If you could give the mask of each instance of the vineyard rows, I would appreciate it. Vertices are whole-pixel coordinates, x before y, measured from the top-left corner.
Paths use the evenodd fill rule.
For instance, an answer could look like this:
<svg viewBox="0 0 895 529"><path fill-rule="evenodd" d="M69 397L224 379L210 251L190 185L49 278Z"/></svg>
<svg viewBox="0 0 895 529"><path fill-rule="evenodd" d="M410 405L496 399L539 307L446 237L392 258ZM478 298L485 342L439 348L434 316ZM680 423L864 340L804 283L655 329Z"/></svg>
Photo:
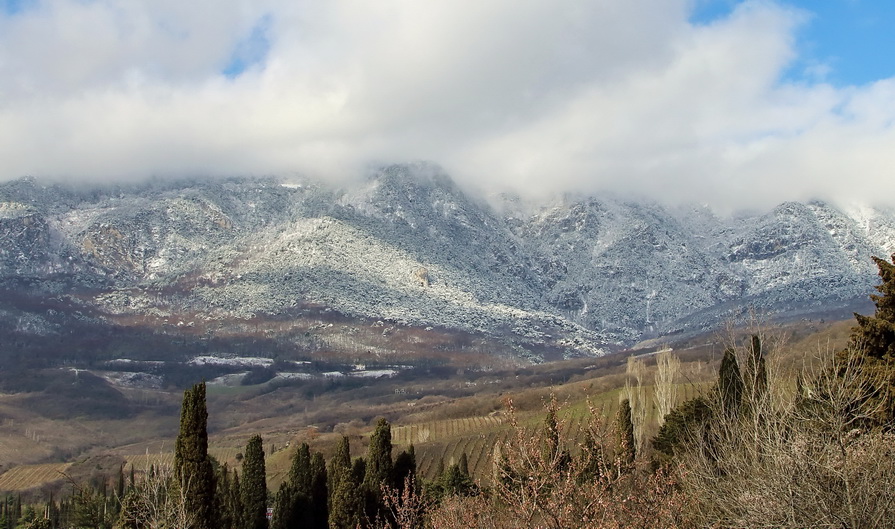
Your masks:
<svg viewBox="0 0 895 529"><path fill-rule="evenodd" d="M17 491L39 486L49 482L56 481L64 479L64 474L72 464L70 463L52 463L50 464L22 465L15 467L0 475L0 491Z"/></svg>
<svg viewBox="0 0 895 529"><path fill-rule="evenodd" d="M392 429L392 441L394 445L418 445L430 442L440 442L448 438L459 436L472 432L478 432L503 425L503 418L499 416L480 416L464 418L433 421L403 426L397 426Z"/></svg>
<svg viewBox="0 0 895 529"><path fill-rule="evenodd" d="M128 467L133 466L136 471L145 471L149 469L150 465L159 466L173 466L174 460L174 455L171 451L164 453L151 453L139 455L128 455L124 456ZM236 460L236 455L241 450L233 447L223 448L210 447L208 451L210 455L221 463L227 463L231 468Z"/></svg>

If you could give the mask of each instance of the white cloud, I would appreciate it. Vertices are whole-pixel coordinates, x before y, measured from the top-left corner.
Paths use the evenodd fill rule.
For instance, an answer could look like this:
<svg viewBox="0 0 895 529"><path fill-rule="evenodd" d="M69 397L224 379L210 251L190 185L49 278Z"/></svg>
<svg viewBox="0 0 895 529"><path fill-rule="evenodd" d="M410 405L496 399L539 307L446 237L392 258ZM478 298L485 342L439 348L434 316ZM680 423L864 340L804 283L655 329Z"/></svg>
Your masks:
<svg viewBox="0 0 895 529"><path fill-rule="evenodd" d="M441 163L460 181L491 189L514 187L526 194L569 191L636 191L671 200L693 200L721 204L763 205L787 199L822 198L878 199L893 194L895 90L891 81L842 89L821 84L786 84L779 79L795 58L794 31L806 16L769 1L745 1L730 16L703 27L688 22L690 0L514 0L413 2L408 0L200 1L48 0L13 16L0 16L0 180L28 174L75 178L130 178L155 175L302 173L342 178L359 173L368 163L427 159ZM236 79L222 75L263 21L268 49Z"/></svg>

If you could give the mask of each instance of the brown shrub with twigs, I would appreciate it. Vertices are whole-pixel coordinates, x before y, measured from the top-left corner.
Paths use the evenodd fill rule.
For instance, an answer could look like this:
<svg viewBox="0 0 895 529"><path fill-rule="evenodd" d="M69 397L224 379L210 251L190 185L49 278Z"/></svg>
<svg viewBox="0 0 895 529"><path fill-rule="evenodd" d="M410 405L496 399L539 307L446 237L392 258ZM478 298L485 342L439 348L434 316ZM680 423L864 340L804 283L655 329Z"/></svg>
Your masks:
<svg viewBox="0 0 895 529"><path fill-rule="evenodd" d="M434 529L485 528L601 529L622 528L689 527L684 515L688 501L678 490L671 474L660 471L654 474L641 465L632 466L623 461L621 447L613 446L611 441L619 437L602 420L596 410L592 410L585 441L580 443L564 436L561 423L557 427L533 428L520 424L510 403L508 416L516 434L500 450L495 469L495 482L488 494L464 498L450 498L431 511L428 524ZM553 399L547 406L548 417L556 417L556 403Z"/></svg>
<svg viewBox="0 0 895 529"><path fill-rule="evenodd" d="M871 398L878 387L861 368L859 352L847 351L839 354L826 353L824 359L802 376L805 381L796 393L774 390L782 381L769 377L768 392L753 392L738 414L720 414L721 404L716 397L710 404L715 411L711 420L701 426L708 430L689 437L693 442L682 450L679 461L685 470L680 484L688 495L699 500L694 505L694 515L702 527L834 527L838 528L895 527L895 436L886 427L874 426L867 419L878 416L877 407L891 398Z"/></svg>

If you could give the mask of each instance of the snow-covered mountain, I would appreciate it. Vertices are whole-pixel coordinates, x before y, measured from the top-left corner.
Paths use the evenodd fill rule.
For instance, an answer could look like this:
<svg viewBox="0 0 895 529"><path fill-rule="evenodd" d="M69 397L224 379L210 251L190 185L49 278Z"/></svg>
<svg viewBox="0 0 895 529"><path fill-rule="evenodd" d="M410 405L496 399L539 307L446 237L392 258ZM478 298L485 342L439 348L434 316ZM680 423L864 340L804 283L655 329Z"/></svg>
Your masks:
<svg viewBox="0 0 895 529"><path fill-rule="evenodd" d="M489 336L536 357L540 347L568 354L598 354L607 347L630 344L642 338L710 328L746 307L793 314L854 307L872 291L876 273L870 255L888 256L895 252L895 210L869 207L838 209L825 203L784 203L768 213L723 218L702 207L672 208L608 197L573 197L535 206L506 195L489 204L465 194L438 167L417 164L386 167L346 191L307 181L284 182L272 178L161 182L127 186L76 188L23 179L0 185L0 281L6 293L22 289L73 300L91 316L196 313L208 319L282 317L299 305L313 304L350 317L417 327L449 329ZM23 319L27 309L0 306L0 317ZM43 313L28 313L33 329L40 329Z"/></svg>

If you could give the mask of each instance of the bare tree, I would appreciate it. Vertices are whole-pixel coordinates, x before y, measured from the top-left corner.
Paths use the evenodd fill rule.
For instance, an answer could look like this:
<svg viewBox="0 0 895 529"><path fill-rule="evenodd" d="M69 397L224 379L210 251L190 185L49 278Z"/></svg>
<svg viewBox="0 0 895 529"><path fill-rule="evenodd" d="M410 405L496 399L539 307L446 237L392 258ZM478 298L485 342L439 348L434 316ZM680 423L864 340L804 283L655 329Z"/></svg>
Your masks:
<svg viewBox="0 0 895 529"><path fill-rule="evenodd" d="M721 402L711 402L715 412L702 435L690 436L695 441L681 453L682 487L699 502L695 505L702 527L825 527L850 528L895 526L895 438L883 428L866 428L864 419L874 415L881 399L868 399L874 385L860 367L860 354L850 351L836 355L826 352L821 362L803 374L804 383L798 392L773 391L774 381L764 397L752 399L750 413L739 417L721 413Z"/></svg>
<svg viewBox="0 0 895 529"><path fill-rule="evenodd" d="M165 529L170 528L189 529L195 526L195 513L190 511L187 506L186 495L189 486L176 480L172 467L161 466L145 474L122 499L122 509L115 527L119 529Z"/></svg>
<svg viewBox="0 0 895 529"><path fill-rule="evenodd" d="M666 347L656 355L657 365L657 370L655 376L655 398L657 410L658 425L661 426L664 422L664 418L674 407L677 403L677 389L676 380L679 376L681 363L679 358L672 353L670 348Z"/></svg>
<svg viewBox="0 0 895 529"><path fill-rule="evenodd" d="M375 524L376 529L420 529L424 528L425 515L432 502L418 492L418 487L413 475L407 475L402 488L396 488L383 484L381 488L383 503L388 513L387 519L379 519Z"/></svg>
<svg viewBox="0 0 895 529"><path fill-rule="evenodd" d="M631 409L632 414L631 418L634 429L634 433L637 453L641 452L645 442L645 436L644 432L648 413L648 403L643 382L646 376L647 369L644 360L631 356L627 359L626 372L627 375L623 394L624 398L628 399Z"/></svg>

